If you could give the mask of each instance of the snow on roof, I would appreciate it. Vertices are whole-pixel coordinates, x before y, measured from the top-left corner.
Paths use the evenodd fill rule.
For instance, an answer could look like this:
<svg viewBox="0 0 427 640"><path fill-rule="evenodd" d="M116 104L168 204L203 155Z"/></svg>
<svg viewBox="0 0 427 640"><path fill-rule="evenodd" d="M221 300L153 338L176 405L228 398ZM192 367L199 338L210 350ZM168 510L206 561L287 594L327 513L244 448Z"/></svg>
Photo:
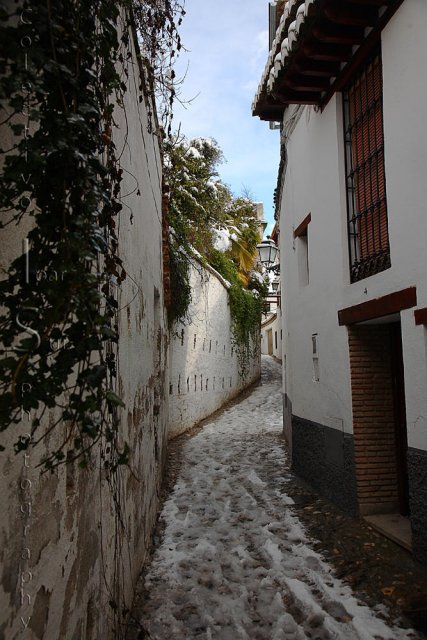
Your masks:
<svg viewBox="0 0 427 640"><path fill-rule="evenodd" d="M318 2L318 0L289 0L285 7L277 28L276 35L272 43L271 49L252 105L252 110L254 111L262 95L273 91L275 82L280 72L287 66L290 54L295 48L308 12L312 5Z"/></svg>

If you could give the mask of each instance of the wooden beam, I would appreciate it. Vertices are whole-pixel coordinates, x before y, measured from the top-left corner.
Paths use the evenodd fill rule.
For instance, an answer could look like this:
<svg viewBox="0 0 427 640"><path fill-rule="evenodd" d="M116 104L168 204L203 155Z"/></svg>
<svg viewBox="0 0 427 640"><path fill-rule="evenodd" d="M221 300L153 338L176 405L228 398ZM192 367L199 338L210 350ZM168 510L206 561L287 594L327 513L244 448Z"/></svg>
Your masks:
<svg viewBox="0 0 427 640"><path fill-rule="evenodd" d="M299 74L311 76L325 77L330 78L336 76L340 70L340 64L336 62L331 62L316 60L309 58L301 58L294 62L294 68Z"/></svg>
<svg viewBox="0 0 427 640"><path fill-rule="evenodd" d="M345 67L341 73L332 84L330 88L322 98L321 105L322 111L336 91L342 90L357 69L369 55L375 47L380 39L382 30L403 2L403 0L388 0L379 3L382 5L386 4L390 5L386 12L379 18L376 26L367 37L356 52L351 58L351 62ZM352 0L352 2L363 3L363 0Z"/></svg>
<svg viewBox="0 0 427 640"><path fill-rule="evenodd" d="M415 323L417 325L427 325L427 307L423 307L425 308L421 308L414 311Z"/></svg>
<svg viewBox="0 0 427 640"><path fill-rule="evenodd" d="M335 4L326 6L324 10L326 17L332 22L337 24L358 27L374 26L378 19L378 9L367 5L355 6L342 2L342 4L338 6Z"/></svg>
<svg viewBox="0 0 427 640"><path fill-rule="evenodd" d="M333 25L325 23L321 25L315 25L312 30L312 34L318 41L335 45L351 45L360 44L364 39L364 29L357 27L346 27Z"/></svg>
<svg viewBox="0 0 427 640"><path fill-rule="evenodd" d="M306 28L296 49L292 54L288 68L281 72L275 84L275 90L265 98L261 97L253 114L270 121L280 119L287 104L311 104L318 105L323 109L335 92L343 89L352 75L377 44L382 29L404 0L320 0L314 13L306 23ZM365 29L370 26L374 28L365 38ZM380 16L379 8L387 8ZM359 45L354 53L354 45ZM292 5L296 9L296 3Z"/></svg>
<svg viewBox="0 0 427 640"><path fill-rule="evenodd" d="M352 46L334 45L319 42L315 40L312 40L308 43L302 45L302 52L309 58L316 60L330 62L342 62L346 61L350 58L352 50Z"/></svg>
<svg viewBox="0 0 427 640"><path fill-rule="evenodd" d="M338 321L340 326L353 324L394 314L417 305L417 300L416 287L411 287L368 301L338 311Z"/></svg>
<svg viewBox="0 0 427 640"><path fill-rule="evenodd" d="M396 0L350 0L351 3L355 5L367 6L376 7L380 7L386 5L390 5Z"/></svg>
<svg viewBox="0 0 427 640"><path fill-rule="evenodd" d="M279 103L273 99L270 95L264 95L261 95L253 111L253 116L258 116L262 120L273 121L282 120L283 112L285 107L282 102Z"/></svg>
<svg viewBox="0 0 427 640"><path fill-rule="evenodd" d="M284 110L286 106L284 103L279 106L272 107L268 105L262 105L256 108L253 113L254 116L258 116L261 120L273 122L282 120Z"/></svg>
<svg viewBox="0 0 427 640"><path fill-rule="evenodd" d="M284 104L297 104L318 105L320 101L321 96L321 92L314 92L294 91L284 86L280 86L277 90L274 91L274 96Z"/></svg>
<svg viewBox="0 0 427 640"><path fill-rule="evenodd" d="M298 226L294 231L293 233L293 237L296 238L306 235L308 226L311 221L311 211Z"/></svg>
<svg viewBox="0 0 427 640"><path fill-rule="evenodd" d="M284 80L283 85L290 88L292 91L303 92L315 92L320 93L329 88L330 82L328 78L312 77L294 74L292 75L287 75ZM281 85L279 77L279 87Z"/></svg>

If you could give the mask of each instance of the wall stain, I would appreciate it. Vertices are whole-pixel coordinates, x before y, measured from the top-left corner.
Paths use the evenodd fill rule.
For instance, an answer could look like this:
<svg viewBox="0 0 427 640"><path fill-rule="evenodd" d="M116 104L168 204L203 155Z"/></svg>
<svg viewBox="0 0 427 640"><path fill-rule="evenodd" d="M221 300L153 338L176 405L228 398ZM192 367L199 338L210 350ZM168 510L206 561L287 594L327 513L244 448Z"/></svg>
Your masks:
<svg viewBox="0 0 427 640"><path fill-rule="evenodd" d="M43 585L37 592L29 625L36 637L42 639L44 636L48 620L50 600L51 592L47 590Z"/></svg>

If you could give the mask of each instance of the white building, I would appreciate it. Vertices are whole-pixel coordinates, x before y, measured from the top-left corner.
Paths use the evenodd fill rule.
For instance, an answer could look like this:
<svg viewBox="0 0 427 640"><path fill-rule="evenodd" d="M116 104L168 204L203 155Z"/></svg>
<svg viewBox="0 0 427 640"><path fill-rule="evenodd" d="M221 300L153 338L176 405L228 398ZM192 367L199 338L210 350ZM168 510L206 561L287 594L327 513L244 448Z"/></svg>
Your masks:
<svg viewBox="0 0 427 640"><path fill-rule="evenodd" d="M273 312L268 313L262 321L261 326L261 354L270 355L280 359L282 355L281 350L281 342L282 326L280 308L278 308Z"/></svg>
<svg viewBox="0 0 427 640"><path fill-rule="evenodd" d="M280 223L283 308L285 432L289 441L295 470L325 495L349 512L376 517L387 528L386 514L404 516L411 525L413 552L419 560L427 563L427 225L425 189L427 157L425 60L427 56L427 3L421 0L351 0L290 0L273 8L277 30L253 106L254 114L267 121L282 121L282 153L278 187L278 213Z"/></svg>

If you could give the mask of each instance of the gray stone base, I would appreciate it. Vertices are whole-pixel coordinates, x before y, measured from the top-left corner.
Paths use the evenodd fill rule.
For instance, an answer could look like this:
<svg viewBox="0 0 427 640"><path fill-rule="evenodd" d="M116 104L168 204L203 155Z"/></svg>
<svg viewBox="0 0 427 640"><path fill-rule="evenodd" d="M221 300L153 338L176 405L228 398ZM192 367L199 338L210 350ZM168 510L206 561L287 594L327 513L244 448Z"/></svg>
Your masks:
<svg viewBox="0 0 427 640"><path fill-rule="evenodd" d="M357 515L358 511L353 436L320 424L292 415L292 461L294 471L310 484L320 493L350 515Z"/></svg>
<svg viewBox="0 0 427 640"><path fill-rule="evenodd" d="M414 557L423 564L427 564L427 452L425 451L413 448L408 448L408 454L407 458L408 464L409 495L410 503L410 516L412 531L412 541Z"/></svg>

